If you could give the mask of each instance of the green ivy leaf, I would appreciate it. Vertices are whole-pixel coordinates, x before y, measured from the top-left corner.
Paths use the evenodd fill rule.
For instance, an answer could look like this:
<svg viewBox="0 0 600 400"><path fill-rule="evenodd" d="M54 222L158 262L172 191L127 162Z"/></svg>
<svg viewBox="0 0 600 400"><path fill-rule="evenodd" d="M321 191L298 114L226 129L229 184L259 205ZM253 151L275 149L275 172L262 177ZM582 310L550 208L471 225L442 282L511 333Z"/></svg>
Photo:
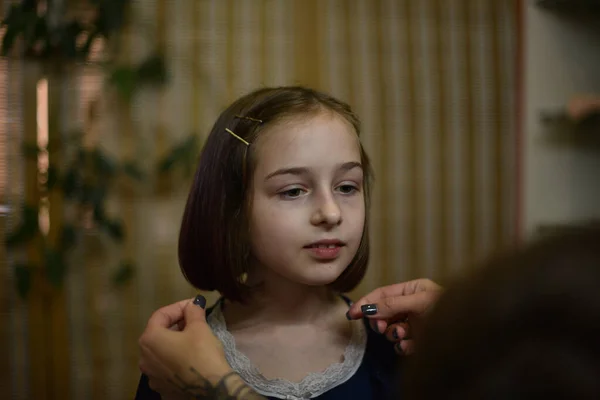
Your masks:
<svg viewBox="0 0 600 400"><path fill-rule="evenodd" d="M79 172L76 166L70 166L65 174L63 184L63 193L67 199L71 199L75 198L81 181L81 177Z"/></svg>
<svg viewBox="0 0 600 400"><path fill-rule="evenodd" d="M93 192L94 189L89 182L83 182L79 188L78 193L78 199L81 204L88 204L92 202Z"/></svg>
<svg viewBox="0 0 600 400"><path fill-rule="evenodd" d="M124 99L128 100L132 98L136 88L137 84L137 73L133 68L129 67L118 67L112 71L108 79L109 84L113 85L117 91Z"/></svg>
<svg viewBox="0 0 600 400"><path fill-rule="evenodd" d="M91 48L96 39L100 36L100 32L97 30L93 30L95 31L90 32L87 37L85 43L78 50L78 57L82 58L83 59L87 59L89 56Z"/></svg>
<svg viewBox="0 0 600 400"><path fill-rule="evenodd" d="M93 217L95 222L100 225L104 226L106 220L106 216L103 204L97 202L94 206L93 213Z"/></svg>
<svg viewBox="0 0 600 400"><path fill-rule="evenodd" d="M64 138L63 143L64 145L68 144L80 146L85 135L85 132L76 129L67 133ZM49 144L49 149L52 144L52 139Z"/></svg>
<svg viewBox="0 0 600 400"><path fill-rule="evenodd" d="M106 36L109 36L111 32L121 29L125 22L125 14L126 8L130 2L130 0L104 0L98 3L98 18L96 22L96 26L101 26Z"/></svg>
<svg viewBox="0 0 600 400"><path fill-rule="evenodd" d="M77 21L70 21L61 31L61 46L63 54L67 59L76 59L80 54L77 47L77 39L80 34L84 31L83 26Z"/></svg>
<svg viewBox="0 0 600 400"><path fill-rule="evenodd" d="M117 166L113 159L106 153L99 149L95 149L92 154L93 159L95 168L97 173L104 176L110 177L114 175L117 171Z"/></svg>
<svg viewBox="0 0 600 400"><path fill-rule="evenodd" d="M196 135L192 134L181 142L181 143L173 147L170 152L159 161L158 168L159 173L166 173L175 168L177 164L180 164L187 169L191 163L193 164L198 152L198 138Z"/></svg>
<svg viewBox="0 0 600 400"><path fill-rule="evenodd" d="M128 176L137 181L142 181L145 177L143 172L138 165L133 162L128 162L123 164L121 168L122 168L123 173Z"/></svg>
<svg viewBox="0 0 600 400"><path fill-rule="evenodd" d="M91 204L95 207L99 207L103 209L105 200L108 192L108 188L104 185L102 184L98 184L97 186L90 189L91 190L90 199Z"/></svg>
<svg viewBox="0 0 600 400"><path fill-rule="evenodd" d="M123 261L113 274L112 279L113 282L116 286L121 287L131 281L135 274L135 270L134 266L131 262L127 262Z"/></svg>
<svg viewBox="0 0 600 400"><path fill-rule="evenodd" d="M200 148L199 137L193 133L187 140L188 146L188 150L182 161L185 175L188 177L192 175L195 169L196 162L199 152Z"/></svg>
<svg viewBox="0 0 600 400"><path fill-rule="evenodd" d="M22 299L26 298L30 290L31 286L32 270L35 269L31 266L23 263L16 263L14 266L14 270L17 289L18 294Z"/></svg>
<svg viewBox="0 0 600 400"><path fill-rule="evenodd" d="M53 190L58 184L59 182L59 172L57 168L53 165L49 165L48 167L47 174L47 182L46 184L49 191Z"/></svg>
<svg viewBox="0 0 600 400"><path fill-rule="evenodd" d="M18 22L21 14L21 9L18 4L14 3L12 3L8 11L6 16L0 23L0 27L8 25L13 25Z"/></svg>
<svg viewBox="0 0 600 400"><path fill-rule="evenodd" d="M151 56L146 59L139 65L137 69L137 73L138 79L140 83L149 84L162 84L166 83L167 79L167 70L165 62L163 57L157 54Z"/></svg>
<svg viewBox="0 0 600 400"><path fill-rule="evenodd" d="M16 4L13 4L10 9L6 18L2 23L2 26L6 26L6 30L3 37L1 47L0 56L7 56L12 49L17 38L22 32L23 28L24 28L22 20L22 13Z"/></svg>
<svg viewBox="0 0 600 400"><path fill-rule="evenodd" d="M26 222L27 225L31 225L35 224L36 230L38 225L39 212L39 208L29 205L25 204L22 209L22 213L23 221L27 221Z"/></svg>
<svg viewBox="0 0 600 400"><path fill-rule="evenodd" d="M75 164L79 163L79 165L83 167L85 164L89 156L89 152L84 148L83 147L79 147L77 151L77 154L75 158Z"/></svg>
<svg viewBox="0 0 600 400"><path fill-rule="evenodd" d="M107 220L104 222L104 226L109 235L116 241L120 243L123 241L125 235L124 231L124 227L121 221L117 220Z"/></svg>
<svg viewBox="0 0 600 400"><path fill-rule="evenodd" d="M161 173L166 173L172 170L177 160L177 155L174 149L172 151L161 159L158 164L158 172Z"/></svg>
<svg viewBox="0 0 600 400"><path fill-rule="evenodd" d="M77 236L76 228L71 224L64 224L62 228L60 239L60 249L64 252L71 248L76 242Z"/></svg>
<svg viewBox="0 0 600 400"><path fill-rule="evenodd" d="M45 15L38 16L35 12L30 12L25 14L27 19L23 37L25 45L25 50L27 54L38 56L45 56L49 43L49 36L47 20Z"/></svg>
<svg viewBox="0 0 600 400"><path fill-rule="evenodd" d="M23 143L22 148L22 152L24 157L28 159L38 160L37 159L39 154L41 150L40 150L36 144L27 143Z"/></svg>
<svg viewBox="0 0 600 400"><path fill-rule="evenodd" d="M62 253L50 248L45 248L45 257L46 273L48 280L54 287L59 288L62 286L67 271L67 267L64 261Z"/></svg>

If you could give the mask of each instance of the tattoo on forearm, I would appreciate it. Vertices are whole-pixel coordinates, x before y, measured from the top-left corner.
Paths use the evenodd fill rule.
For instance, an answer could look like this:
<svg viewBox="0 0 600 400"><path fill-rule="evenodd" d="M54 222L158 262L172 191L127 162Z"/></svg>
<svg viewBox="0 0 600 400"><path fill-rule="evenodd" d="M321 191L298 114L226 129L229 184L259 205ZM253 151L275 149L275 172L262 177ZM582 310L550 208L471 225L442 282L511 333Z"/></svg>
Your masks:
<svg viewBox="0 0 600 400"><path fill-rule="evenodd" d="M202 400L266 400L266 398L257 393L243 382L239 376L234 371L221 378L219 382L214 386L196 370L190 366L190 372L193 376L192 380L185 380L175 373L174 377L175 381L169 381L183 392L191 396L195 399Z"/></svg>

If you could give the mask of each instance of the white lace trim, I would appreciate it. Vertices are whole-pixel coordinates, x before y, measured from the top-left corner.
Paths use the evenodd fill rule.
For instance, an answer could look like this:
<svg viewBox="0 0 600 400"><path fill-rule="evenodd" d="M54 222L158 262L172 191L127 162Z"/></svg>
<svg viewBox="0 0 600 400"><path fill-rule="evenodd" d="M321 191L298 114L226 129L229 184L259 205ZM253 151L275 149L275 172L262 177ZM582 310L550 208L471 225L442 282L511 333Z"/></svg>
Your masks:
<svg viewBox="0 0 600 400"><path fill-rule="evenodd" d="M236 371L246 383L262 395L272 397L289 400L307 400L318 396L349 380L356 372L360 366L366 349L367 335L364 325L360 321L352 323L352 335L349 343L345 350L343 362L331 364L325 371L321 372L310 373L298 383L279 378L267 379L261 374L257 367L252 364L248 357L236 348L235 337L227 330L226 323L221 308L221 300L214 307L207 320L215 335L220 339L224 346L226 358L232 369Z"/></svg>

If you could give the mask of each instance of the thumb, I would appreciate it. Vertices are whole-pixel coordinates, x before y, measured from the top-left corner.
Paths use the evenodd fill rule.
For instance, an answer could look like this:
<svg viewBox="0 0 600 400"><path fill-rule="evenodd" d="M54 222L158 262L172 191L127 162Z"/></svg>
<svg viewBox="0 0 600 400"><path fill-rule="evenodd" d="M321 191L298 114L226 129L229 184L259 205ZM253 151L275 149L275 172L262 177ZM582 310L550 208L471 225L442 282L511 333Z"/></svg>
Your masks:
<svg viewBox="0 0 600 400"><path fill-rule="evenodd" d="M193 301L193 302L187 304L184 310L184 317L186 325L188 325L193 322L196 321L206 322L206 313L205 315L206 299L201 295L197 295Z"/></svg>

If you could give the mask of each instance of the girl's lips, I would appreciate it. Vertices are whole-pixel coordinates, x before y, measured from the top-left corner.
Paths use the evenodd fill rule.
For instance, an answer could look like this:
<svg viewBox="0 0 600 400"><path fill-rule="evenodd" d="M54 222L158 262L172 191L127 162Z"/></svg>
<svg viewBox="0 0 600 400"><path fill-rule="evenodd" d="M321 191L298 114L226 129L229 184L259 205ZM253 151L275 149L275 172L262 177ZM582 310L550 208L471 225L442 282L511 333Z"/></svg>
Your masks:
<svg viewBox="0 0 600 400"><path fill-rule="evenodd" d="M313 257L322 260L330 260L334 259L338 257L344 244L339 241L319 241L305 247Z"/></svg>
<svg viewBox="0 0 600 400"><path fill-rule="evenodd" d="M338 239L324 239L312 243L304 247L307 247L305 248L320 247L341 247L345 245L346 244Z"/></svg>

